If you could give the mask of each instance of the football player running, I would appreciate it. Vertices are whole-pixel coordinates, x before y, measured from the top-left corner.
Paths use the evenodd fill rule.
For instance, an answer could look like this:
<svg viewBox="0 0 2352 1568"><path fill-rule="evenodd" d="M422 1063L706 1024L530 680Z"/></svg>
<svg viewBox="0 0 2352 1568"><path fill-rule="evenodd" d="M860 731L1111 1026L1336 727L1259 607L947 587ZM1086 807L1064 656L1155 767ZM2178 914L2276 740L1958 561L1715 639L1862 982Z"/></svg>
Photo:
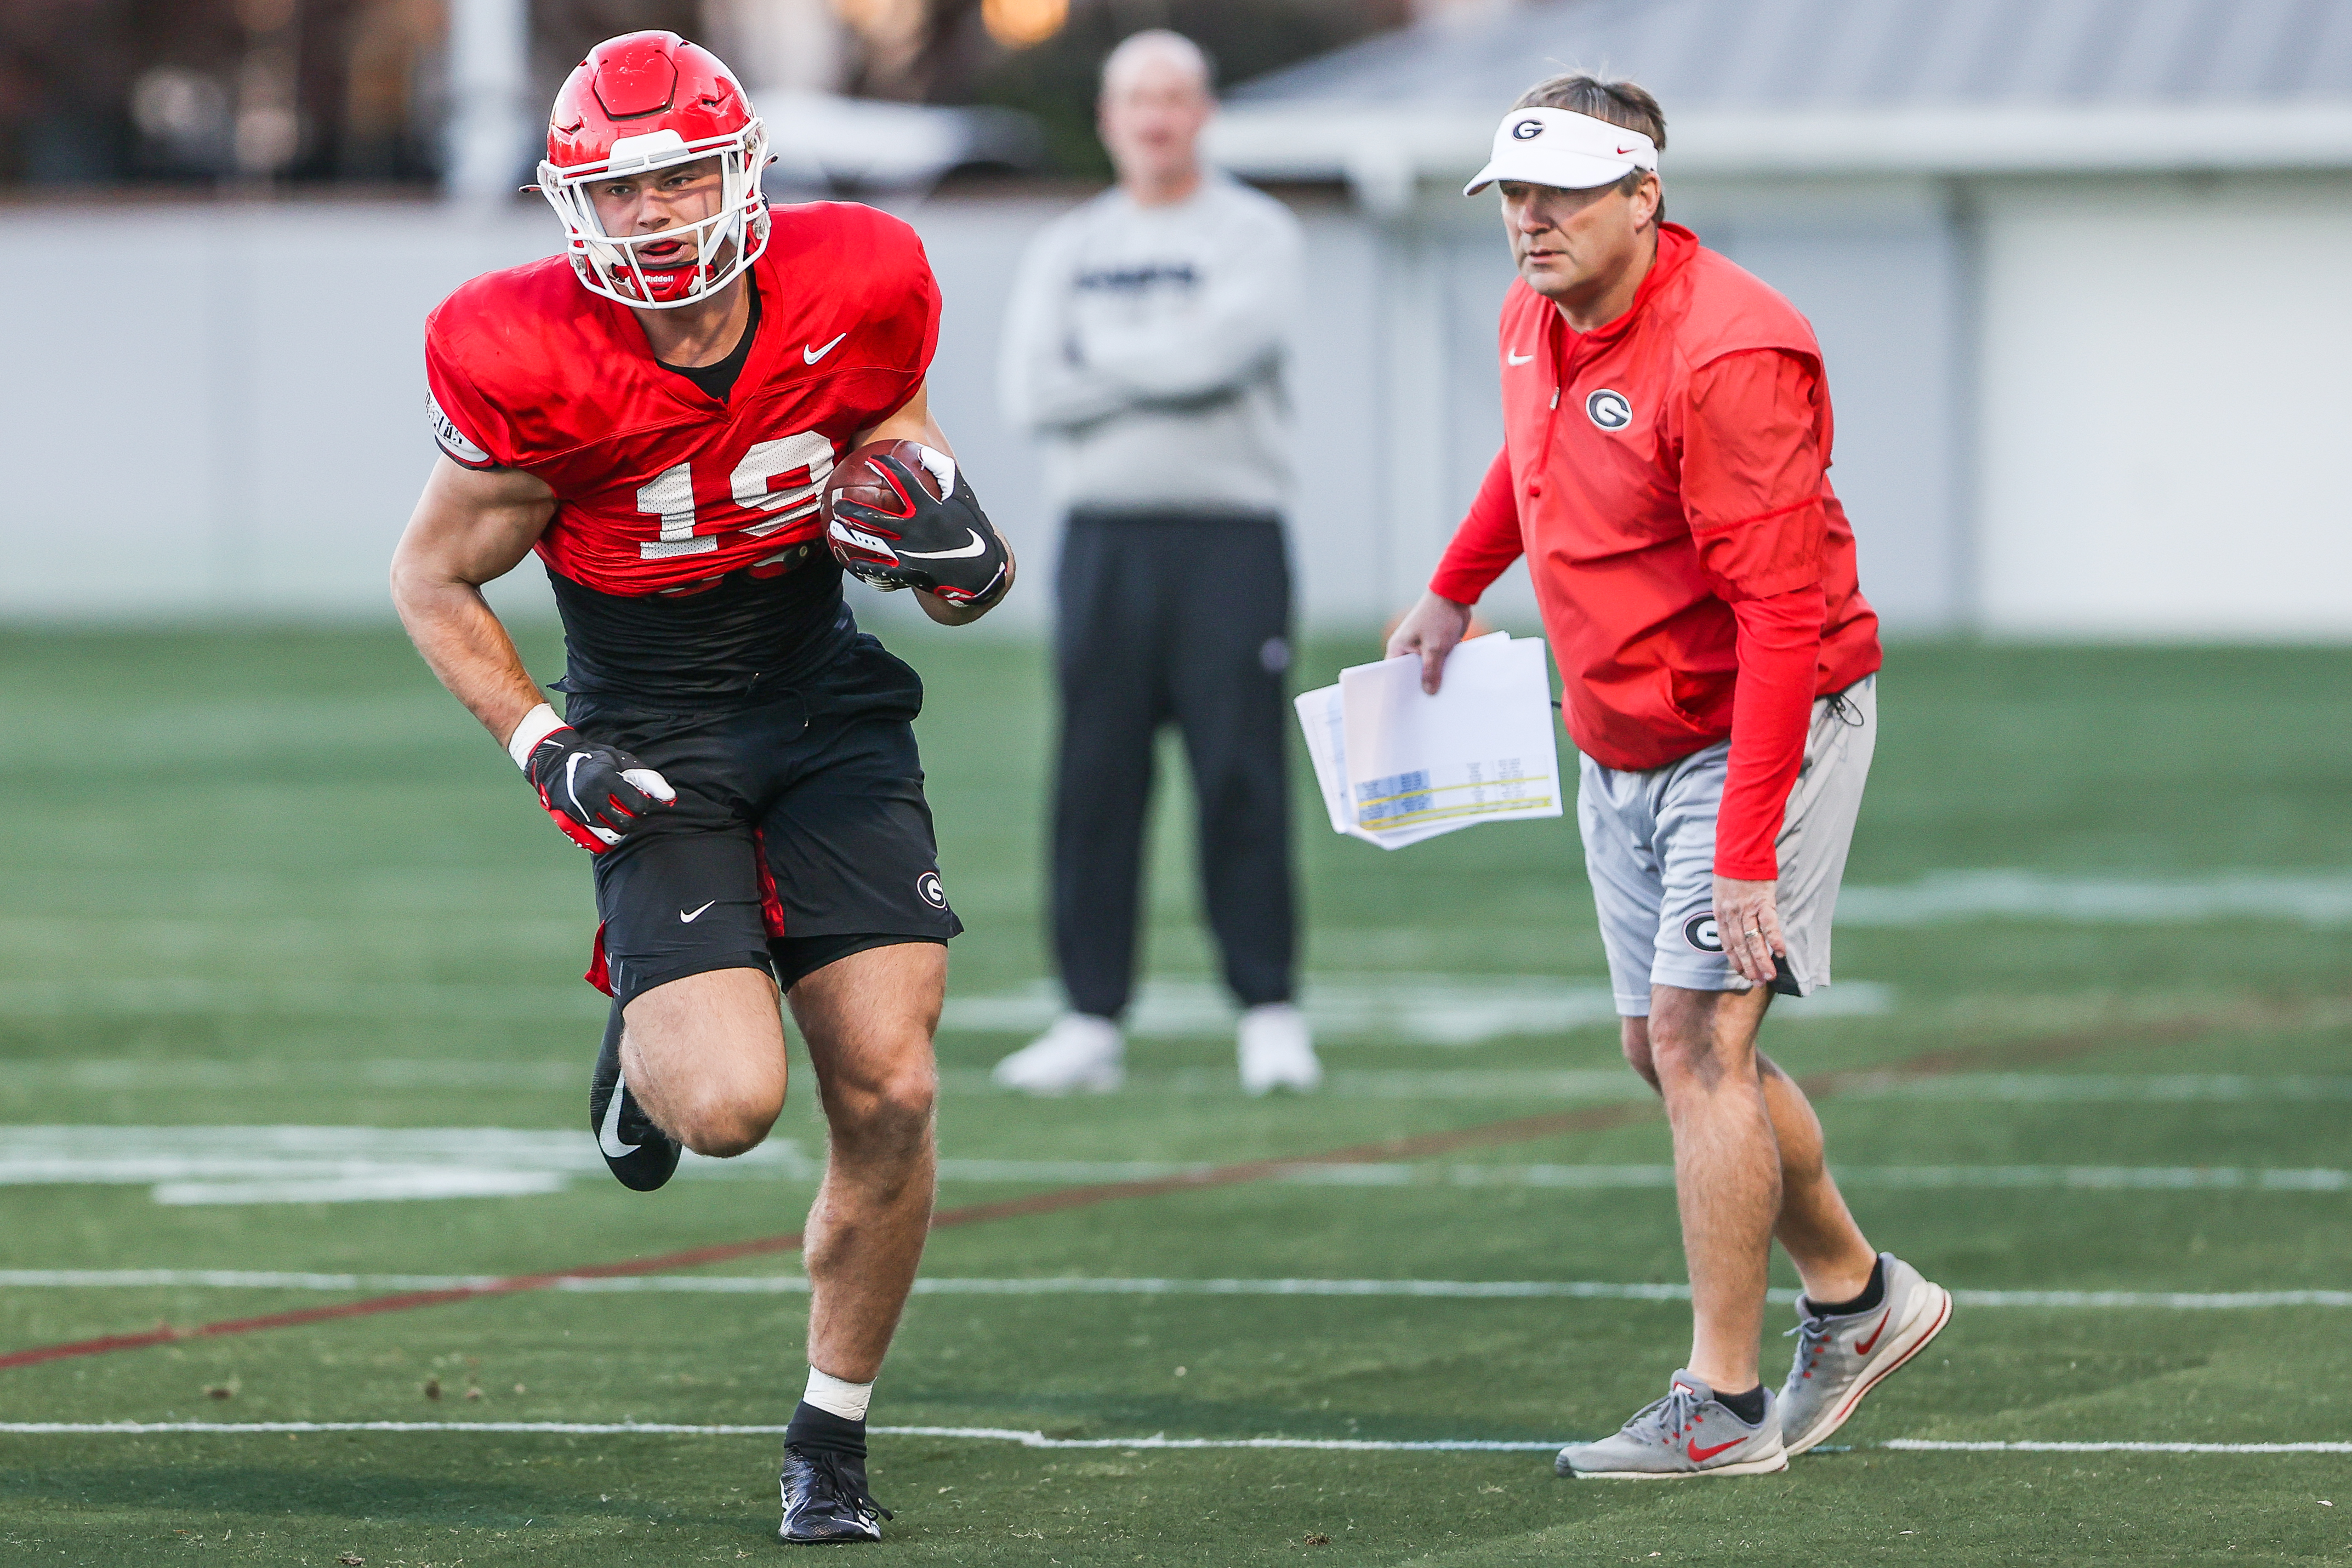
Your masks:
<svg viewBox="0 0 2352 1568"><path fill-rule="evenodd" d="M441 455L393 562L394 599L432 671L508 749L559 828L592 853L601 923L589 977L614 999L591 1094L591 1119L608 1166L631 1188L658 1188L686 1149L726 1158L758 1145L782 1110L787 1077L780 991L804 1035L830 1131L827 1167L804 1231L811 1298L807 1390L785 1433L782 1539L808 1542L880 1538L865 1472L866 1402L918 1270L934 1198L933 1054L950 939L961 929L943 891L913 733L923 689L915 673L856 627L841 593L842 563L883 588L908 588L934 622L963 625L1002 600L1015 569L927 409L925 374L938 338L940 298L919 239L898 220L854 204L768 207L762 123L721 61L672 33L644 32L607 40L577 67L555 99L540 186L566 228L564 254L474 279L444 300L426 323L429 413ZM535 550L546 565L566 630L566 716L546 705L479 589ZM899 464L887 470L904 507L836 507L830 549L822 501L837 458L885 439L918 442L939 495Z"/></svg>

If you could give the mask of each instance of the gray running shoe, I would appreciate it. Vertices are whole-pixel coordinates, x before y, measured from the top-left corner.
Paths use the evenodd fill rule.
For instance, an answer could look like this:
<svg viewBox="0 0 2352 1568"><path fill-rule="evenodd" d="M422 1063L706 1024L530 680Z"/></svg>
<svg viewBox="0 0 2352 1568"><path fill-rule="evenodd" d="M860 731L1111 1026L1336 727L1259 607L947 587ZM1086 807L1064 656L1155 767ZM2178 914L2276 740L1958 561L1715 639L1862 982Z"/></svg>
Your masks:
<svg viewBox="0 0 2352 1568"><path fill-rule="evenodd" d="M1880 1304L1864 1312L1835 1316L1816 1316L1810 1301L1801 1297L1797 1304L1799 1324L1788 1333L1800 1339L1792 1366L1778 1403L1784 1447L1789 1455L1800 1454L1824 1441L1846 1421L1867 1392L1925 1347L1949 1320L1950 1294L1891 1253L1881 1253L1885 1295Z"/></svg>
<svg viewBox="0 0 2352 1568"><path fill-rule="evenodd" d="M1565 1447L1555 1460L1559 1476L1584 1479L1679 1479L1696 1476L1755 1474L1781 1470L1787 1466L1778 1414L1769 1393L1760 1424L1749 1426L1717 1399L1712 1390L1686 1371L1676 1371L1669 1395L1637 1412L1617 1434L1596 1442Z"/></svg>

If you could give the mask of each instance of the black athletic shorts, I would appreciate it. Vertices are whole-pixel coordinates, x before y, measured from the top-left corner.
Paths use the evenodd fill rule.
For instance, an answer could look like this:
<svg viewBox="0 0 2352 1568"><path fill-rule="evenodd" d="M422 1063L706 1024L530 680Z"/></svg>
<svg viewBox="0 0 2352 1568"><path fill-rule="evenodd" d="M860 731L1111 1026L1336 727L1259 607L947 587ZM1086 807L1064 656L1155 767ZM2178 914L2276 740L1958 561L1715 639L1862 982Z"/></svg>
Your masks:
<svg viewBox="0 0 2352 1568"><path fill-rule="evenodd" d="M694 974L741 967L772 972L785 990L814 970L857 950L910 941L945 942L963 929L945 897L912 725L923 700L919 676L863 632L812 675L751 706L707 711L662 711L636 700L573 694L565 716L581 733L629 752L668 779L678 798L593 862L601 924L588 979L624 1004L652 988Z"/></svg>

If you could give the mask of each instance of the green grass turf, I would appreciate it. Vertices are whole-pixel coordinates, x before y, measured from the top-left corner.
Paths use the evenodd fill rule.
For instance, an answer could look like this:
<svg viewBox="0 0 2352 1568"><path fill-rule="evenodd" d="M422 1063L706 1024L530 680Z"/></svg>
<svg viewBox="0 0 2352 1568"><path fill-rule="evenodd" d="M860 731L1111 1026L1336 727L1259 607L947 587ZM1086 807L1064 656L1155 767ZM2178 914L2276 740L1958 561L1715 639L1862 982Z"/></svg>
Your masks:
<svg viewBox="0 0 2352 1568"><path fill-rule="evenodd" d="M602 1006L576 980L592 920L584 865L393 633L0 634L0 786L25 807L0 821L0 1124L576 1127ZM2352 1439L2352 1313L2305 1308L2210 1313L1971 1308L1840 1435L1854 1446L1767 1479L1654 1489L1559 1483L1543 1455L1027 1449L964 1440L882 1438L873 1467L895 1560L1003 1563L1694 1562L2339 1562L2352 1555L2352 1474L2344 1457L1918 1454L1872 1448L1886 1438L2263 1441ZM1881 689L1885 734L1848 880L1880 886L1972 867L2125 878L2352 868L2352 734L2341 722L2352 654L2338 651L2042 649L1927 644L1895 648ZM890 1424L1010 1427L1057 1435L1555 1439L1601 1432L1657 1392L1685 1342L1679 1306L1556 1301L932 1295L913 1301L875 1413ZM0 1437L0 1561L605 1564L733 1561L776 1552L771 1438L314 1433L301 1436ZM789 1295L530 1295L0 1371L0 1419L781 1421L798 1390L803 1300ZM1839 974L1895 988L1886 1016L1769 1025L1767 1046L1801 1073L1872 1068L1958 1049L1994 1071L2118 1074L2348 1072L2344 929L2245 917L2179 925L1994 921L1840 933ZM1682 1270L1670 1194L1427 1183L1382 1188L1255 1184L941 1230L930 1274L1678 1281ZM5 1186L0 1266L493 1273L559 1268L796 1229L810 1188L790 1178L683 1181L650 1200L584 1176L555 1196L430 1202L164 1207L139 1186ZM1871 1233L1959 1288L2345 1289L2352 1205L2344 1193L1853 1188ZM1307 820L1299 835L1312 972L1539 975L1596 983L1604 974L1572 829L1561 821L1485 827L1386 855ZM1037 907L1048 722L1040 649L917 629L893 636L932 685L922 729L950 889L971 928L953 954L960 994L1012 991L1045 972ZM1562 1102L1154 1093L1036 1104L975 1086L1017 1034L946 1034L942 1142L950 1156L1066 1160L1246 1159L1477 1125ZM2342 1102L1929 1102L1823 1099L1833 1158L1844 1165L2350 1166ZM0 1290L0 1349L321 1304L320 1293L158 1288ZM1452 1049L1379 1038L1328 1048L1334 1069L1608 1068L1606 1027ZM1162 977L1214 972L1195 925L1181 779L1171 778L1157 825L1149 963ZM1445 1155L1445 1163L1662 1164L1662 1122L1643 1111L1614 1126ZM1230 1048L1203 1040L1138 1043L1139 1071L1225 1068ZM381 1060L488 1071L477 1084L362 1083L353 1072ZM777 1135L819 1150L804 1076ZM1368 650L1330 643L1301 662L1312 682ZM1025 1189L951 1181L948 1207ZM719 1273L791 1270L788 1258L720 1265Z"/></svg>

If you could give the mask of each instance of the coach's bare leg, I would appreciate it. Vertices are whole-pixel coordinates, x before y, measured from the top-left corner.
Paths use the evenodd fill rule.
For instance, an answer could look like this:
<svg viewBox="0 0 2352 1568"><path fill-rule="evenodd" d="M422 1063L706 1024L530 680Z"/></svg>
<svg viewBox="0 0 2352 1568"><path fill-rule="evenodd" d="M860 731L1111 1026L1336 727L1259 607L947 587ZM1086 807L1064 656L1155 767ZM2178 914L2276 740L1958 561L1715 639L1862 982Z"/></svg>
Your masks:
<svg viewBox="0 0 2352 1568"><path fill-rule="evenodd" d="M1694 1343L1687 1368L1716 1389L1737 1393L1756 1386L1769 1248L1781 1197L1780 1154L1755 1061L1754 1039L1770 993L1760 987L1746 992L1712 992L1654 985L1646 1030L1649 1060L1673 1128L1676 1190L1694 1304Z"/></svg>
<svg viewBox="0 0 2352 1568"><path fill-rule="evenodd" d="M694 975L649 989L625 1009L621 1060L624 1078L638 1103L661 1129L698 1154L722 1158L740 1155L761 1143L782 1110L786 1092L786 1051L776 985L763 970L740 967Z"/></svg>
<svg viewBox="0 0 2352 1568"><path fill-rule="evenodd" d="M914 1280L927 1237L935 1195L934 1109L938 1086L931 1045L943 998L948 956L942 944L915 941L855 953L803 978L789 994L793 1014L808 1043L830 1132L827 1170L805 1227L803 1252L813 1287L807 1358L812 1367L850 1383L870 1383L878 1373Z"/></svg>
<svg viewBox="0 0 2352 1568"><path fill-rule="evenodd" d="M1797 1268L1807 1296L1815 1302L1841 1303L1859 1294L1869 1281L1876 1254L1850 1213L1826 1166L1821 1124L1799 1085L1760 1051L1756 1055L1761 1085L1780 1153L1781 1199L1775 1234Z"/></svg>

